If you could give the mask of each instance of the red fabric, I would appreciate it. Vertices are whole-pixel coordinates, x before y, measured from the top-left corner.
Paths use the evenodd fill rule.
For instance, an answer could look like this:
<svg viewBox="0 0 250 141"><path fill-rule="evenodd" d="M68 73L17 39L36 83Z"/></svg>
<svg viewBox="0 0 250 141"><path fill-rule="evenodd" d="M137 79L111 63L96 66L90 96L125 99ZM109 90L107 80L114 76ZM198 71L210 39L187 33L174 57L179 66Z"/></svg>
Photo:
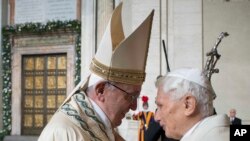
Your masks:
<svg viewBox="0 0 250 141"><path fill-rule="evenodd" d="M142 99L143 103L147 103L148 99L148 97L146 96L142 96Z"/></svg>

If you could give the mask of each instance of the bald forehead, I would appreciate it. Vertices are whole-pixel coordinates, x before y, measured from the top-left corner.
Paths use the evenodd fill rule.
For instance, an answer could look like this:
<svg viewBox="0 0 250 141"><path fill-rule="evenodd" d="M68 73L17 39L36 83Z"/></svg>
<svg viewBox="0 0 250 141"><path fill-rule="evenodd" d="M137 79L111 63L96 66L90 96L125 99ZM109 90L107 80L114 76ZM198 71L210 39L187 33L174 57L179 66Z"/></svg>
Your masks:
<svg viewBox="0 0 250 141"><path fill-rule="evenodd" d="M230 112L231 113L236 113L236 110L235 109L231 109Z"/></svg>

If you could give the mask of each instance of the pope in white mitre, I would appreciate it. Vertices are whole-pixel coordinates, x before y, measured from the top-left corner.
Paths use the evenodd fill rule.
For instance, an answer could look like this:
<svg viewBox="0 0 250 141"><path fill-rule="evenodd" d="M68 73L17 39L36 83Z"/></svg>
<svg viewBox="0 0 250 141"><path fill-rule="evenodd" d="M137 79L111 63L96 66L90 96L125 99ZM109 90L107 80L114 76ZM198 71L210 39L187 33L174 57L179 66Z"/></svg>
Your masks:
<svg viewBox="0 0 250 141"><path fill-rule="evenodd" d="M114 11L103 37L98 48L98 50L90 65L90 72L68 97L53 116L42 132L38 140L39 141L120 141L125 140L113 129L121 124L121 122L125 115L130 110L136 110L137 106L137 99L140 94L142 84L145 79L145 69L147 57L153 17L153 10L139 26L130 35L125 36L123 29L126 22L122 20L122 2Z"/></svg>

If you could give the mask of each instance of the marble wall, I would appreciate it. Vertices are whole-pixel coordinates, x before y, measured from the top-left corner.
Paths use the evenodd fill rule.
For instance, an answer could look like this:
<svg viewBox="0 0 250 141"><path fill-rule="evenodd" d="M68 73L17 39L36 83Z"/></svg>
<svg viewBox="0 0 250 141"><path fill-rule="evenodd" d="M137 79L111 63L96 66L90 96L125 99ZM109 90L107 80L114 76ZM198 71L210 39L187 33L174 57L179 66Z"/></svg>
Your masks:
<svg viewBox="0 0 250 141"><path fill-rule="evenodd" d="M249 64L250 56L249 57L250 49L249 47L250 43L250 8L250 0L231 0L227 1L219 0L203 0L203 34L204 50L206 51L210 50L215 43L215 41L220 32L228 32L230 35L224 39L221 43L218 48L218 52L221 54L221 58L218 62L217 66L220 70L219 74L214 74L212 78L212 83L217 94L217 97L215 101L215 106L218 113L228 113L230 108L234 108L237 110L237 114L243 121L243 123L250 123L250 114L248 109L250 98L249 91L250 93L250 82L248 78L250 71L250 62Z"/></svg>

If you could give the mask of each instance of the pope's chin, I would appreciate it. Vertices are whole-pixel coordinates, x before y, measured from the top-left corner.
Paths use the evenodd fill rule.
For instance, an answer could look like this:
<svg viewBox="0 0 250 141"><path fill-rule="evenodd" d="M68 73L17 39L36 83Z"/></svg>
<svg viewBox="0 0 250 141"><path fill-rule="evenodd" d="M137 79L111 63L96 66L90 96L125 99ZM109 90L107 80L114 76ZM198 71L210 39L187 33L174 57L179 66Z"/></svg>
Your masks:
<svg viewBox="0 0 250 141"><path fill-rule="evenodd" d="M113 126L116 127L120 125L121 125L122 121L121 119L116 119L118 120L114 121Z"/></svg>
<svg viewBox="0 0 250 141"><path fill-rule="evenodd" d="M114 123L115 128L116 127L120 125L121 125L122 121L122 120L125 116L125 114L122 114L118 117L117 117Z"/></svg>

